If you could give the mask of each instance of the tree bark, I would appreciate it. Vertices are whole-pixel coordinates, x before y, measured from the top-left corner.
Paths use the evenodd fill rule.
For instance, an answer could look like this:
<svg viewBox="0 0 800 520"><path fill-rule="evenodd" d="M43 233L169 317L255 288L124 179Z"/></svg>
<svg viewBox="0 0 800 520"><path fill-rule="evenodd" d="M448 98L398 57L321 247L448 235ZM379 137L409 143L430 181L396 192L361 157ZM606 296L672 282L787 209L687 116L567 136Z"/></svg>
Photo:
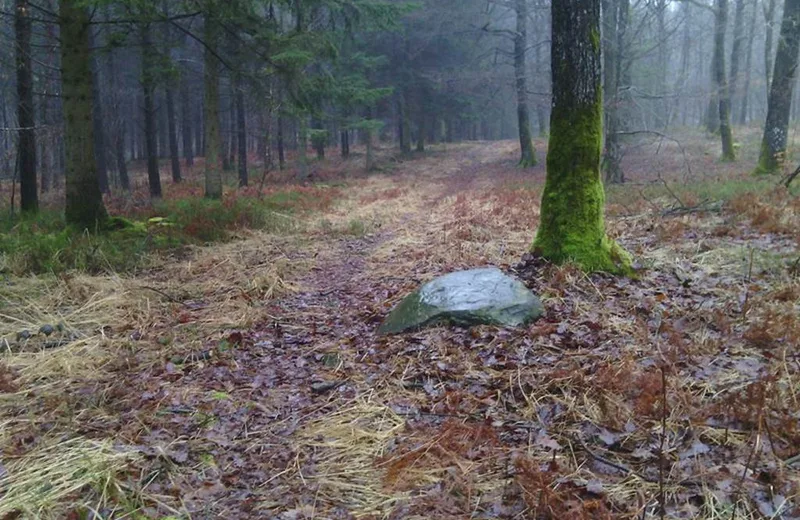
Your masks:
<svg viewBox="0 0 800 520"><path fill-rule="evenodd" d="M244 187L248 186L247 140L244 92L241 82L241 77L237 74L235 77L234 89L237 120L238 166L239 186Z"/></svg>
<svg viewBox="0 0 800 520"><path fill-rule="evenodd" d="M624 183L624 176L621 164L621 149L619 135L619 102L619 89L621 60L619 59L618 36L619 2L615 0L603 0L603 20L605 52L603 53L604 65L604 91L607 95L605 106L605 151L603 160L606 182L615 184Z"/></svg>
<svg viewBox="0 0 800 520"><path fill-rule="evenodd" d="M302 113L298 119L298 174L300 179L304 180L308 178L309 173L307 152L308 150L308 125L307 116Z"/></svg>
<svg viewBox="0 0 800 520"><path fill-rule="evenodd" d="M728 0L716 0L715 15L715 26L713 63L715 82L718 94L719 126L722 148L722 161L736 161L730 119L730 94L726 75L725 54L725 38L728 19Z"/></svg>
<svg viewBox="0 0 800 520"><path fill-rule="evenodd" d="M521 158L519 163L519 167L526 168L535 166L537 162L532 140L528 101L526 63L527 37L527 25L528 11L527 0L515 0L514 8L516 17L516 30L514 40L514 56L515 80L517 99L517 106L518 126Z"/></svg>
<svg viewBox="0 0 800 520"><path fill-rule="evenodd" d="M603 109L601 67L601 55L600 0L559 0L552 5L552 47L553 107L551 118L551 136L547 157L547 177L541 205L541 220L532 249L533 253L558 263L573 261L587 271L607 271L617 273L628 273L631 268L631 257L606 235L604 220L604 191L600 175Z"/></svg>
<svg viewBox="0 0 800 520"><path fill-rule="evenodd" d="M277 137L276 135L277 142L279 165L279 169L284 170L286 165L285 158L284 126L284 118L282 114L279 109L277 124Z"/></svg>
<svg viewBox="0 0 800 520"><path fill-rule="evenodd" d="M192 110L189 89L189 84L185 77L181 79L181 130L184 160L187 167L192 167L194 163L193 131L192 126Z"/></svg>
<svg viewBox="0 0 800 520"><path fill-rule="evenodd" d="M206 5L207 12L205 17L204 36L206 46L204 57L205 78L204 83L204 109L205 165L204 171L205 181L205 197L212 199L221 199L223 194L220 158L221 146L219 112L219 63L213 51L217 47L219 36L219 30L216 21L210 16L215 3L211 0L207 0Z"/></svg>
<svg viewBox="0 0 800 520"><path fill-rule="evenodd" d="M410 110L408 100L409 96L406 90L403 90L400 95L400 143L401 153L408 154L411 152L411 135Z"/></svg>
<svg viewBox="0 0 800 520"><path fill-rule="evenodd" d="M752 15L747 43L745 66L745 75L739 117L739 124L744 125L748 122L749 102L752 71L752 62L754 42L756 33L757 13L757 4L754 3L752 9Z"/></svg>
<svg viewBox="0 0 800 520"><path fill-rule="evenodd" d="M768 111L764 131L757 173L774 173L780 170L785 160L789 122L796 72L798 65L798 53L800 49L800 0L786 0L783 18L768 102Z"/></svg>
<svg viewBox="0 0 800 520"><path fill-rule="evenodd" d="M119 79L117 76L115 56L113 52L108 52L108 73L111 83L112 95L114 106L114 110L117 115L112 126L113 132L114 147L120 186L125 192L130 191L130 181L127 168L126 153L126 132L127 122L124 114L122 97L120 91Z"/></svg>
<svg viewBox="0 0 800 520"><path fill-rule="evenodd" d="M744 30L745 0L736 0L736 6L734 19L733 40L731 55L730 82L730 93L731 107L738 98L740 79L740 66L741 62L742 48L746 40L746 36Z"/></svg>
<svg viewBox="0 0 800 520"><path fill-rule="evenodd" d="M348 130L343 130L340 132L341 150L341 156L344 158L348 158L350 154L349 141L349 134Z"/></svg>
<svg viewBox="0 0 800 520"><path fill-rule="evenodd" d="M65 150L66 204L65 215L67 223L93 231L107 219L98 179L94 151L94 142L92 118L93 108L93 97L91 77L91 52L89 42L90 19L82 0L61 0L59 17L61 48L62 95L65 124Z"/></svg>
<svg viewBox="0 0 800 520"><path fill-rule="evenodd" d="M103 111L103 99L100 92L99 70L100 66L95 53L93 53L91 63L91 78L93 95L95 96L93 104L94 149L96 158L97 172L100 188L103 193L110 193L107 160L107 150L105 142L105 119ZM90 29L89 34L89 44L92 49L95 47L94 34Z"/></svg>
<svg viewBox="0 0 800 520"><path fill-rule="evenodd" d="M172 179L174 183L180 183L182 180L179 155L179 150L176 123L175 105L174 96L174 86L168 85L166 89L167 118L168 118L167 126L169 141Z"/></svg>
<svg viewBox="0 0 800 520"><path fill-rule="evenodd" d="M16 0L15 26L16 48L17 100L18 124L20 128L18 139L18 158L20 185L20 207L22 212L31 213L38 212L37 161L33 88L33 80L31 52L32 25L28 0Z"/></svg>
<svg viewBox="0 0 800 520"><path fill-rule="evenodd" d="M774 23L777 0L764 0L765 33L764 56L766 87L766 94L768 99L770 94L773 68L772 61L772 54L774 27Z"/></svg>
<svg viewBox="0 0 800 520"><path fill-rule="evenodd" d="M159 168L158 145L158 133L155 106L155 51L153 47L151 27L147 22L141 25L141 41L142 45L141 56L143 99L143 106L145 149L147 167L149 190L152 198L161 198L162 192Z"/></svg>
<svg viewBox="0 0 800 520"><path fill-rule="evenodd" d="M658 53L657 72L656 76L658 84L655 90L663 97L667 85L668 63L668 36L666 26L667 0L658 0L655 4L659 43L658 46ZM656 99L656 126L660 129L666 129L668 125L668 103L666 99Z"/></svg>

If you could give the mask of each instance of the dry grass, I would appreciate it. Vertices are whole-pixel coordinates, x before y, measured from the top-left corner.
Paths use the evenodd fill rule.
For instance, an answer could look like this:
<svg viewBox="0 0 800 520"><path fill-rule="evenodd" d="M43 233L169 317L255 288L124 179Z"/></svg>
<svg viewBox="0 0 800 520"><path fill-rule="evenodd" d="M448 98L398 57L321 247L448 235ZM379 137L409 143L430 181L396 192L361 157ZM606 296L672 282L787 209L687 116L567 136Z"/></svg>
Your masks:
<svg viewBox="0 0 800 520"><path fill-rule="evenodd" d="M98 512L119 507L119 497L128 493L119 477L140 455L134 450L115 446L109 441L96 442L78 437L68 440L46 444L17 459L11 459L5 466L6 474L0 478L0 517L6 518L19 512L26 518L46 519L65 518L70 511L80 510ZM127 504L131 509L135 509L134 504Z"/></svg>

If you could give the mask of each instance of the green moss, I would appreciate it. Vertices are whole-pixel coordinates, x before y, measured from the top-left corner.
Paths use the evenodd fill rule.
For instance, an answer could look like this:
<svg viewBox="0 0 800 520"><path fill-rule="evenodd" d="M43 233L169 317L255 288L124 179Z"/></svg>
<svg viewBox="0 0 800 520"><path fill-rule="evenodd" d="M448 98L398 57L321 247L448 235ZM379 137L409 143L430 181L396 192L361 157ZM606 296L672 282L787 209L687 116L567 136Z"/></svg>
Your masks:
<svg viewBox="0 0 800 520"><path fill-rule="evenodd" d="M600 177L600 155L602 140L602 101L599 96L594 106L562 108L561 112L554 111L547 161L547 178L542 201L540 226L531 249L534 253L557 263L574 262L586 271L603 271L620 274L632 273L630 255L606 235L604 220L605 192Z"/></svg>
<svg viewBox="0 0 800 520"><path fill-rule="evenodd" d="M756 175L769 175L774 174L780 171L782 161L780 156L774 156L766 142L762 142L761 149L757 166L753 173Z"/></svg>
<svg viewBox="0 0 800 520"><path fill-rule="evenodd" d="M599 31L593 28L590 34L591 39L591 43L596 53L600 53L601 45L601 36Z"/></svg>

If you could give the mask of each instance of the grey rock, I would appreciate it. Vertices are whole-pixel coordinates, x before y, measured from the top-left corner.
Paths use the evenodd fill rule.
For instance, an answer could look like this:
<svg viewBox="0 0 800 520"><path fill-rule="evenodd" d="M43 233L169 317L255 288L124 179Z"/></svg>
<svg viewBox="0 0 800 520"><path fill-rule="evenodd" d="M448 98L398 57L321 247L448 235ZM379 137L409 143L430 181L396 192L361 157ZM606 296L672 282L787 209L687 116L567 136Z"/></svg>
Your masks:
<svg viewBox="0 0 800 520"><path fill-rule="evenodd" d="M32 336L31 332L29 330L25 329L17 333L16 337L17 341L27 340L31 338Z"/></svg>
<svg viewBox="0 0 800 520"><path fill-rule="evenodd" d="M51 325L47 324L43 325L39 328L39 333L46 335L44 336L49 336L55 332L55 328Z"/></svg>
<svg viewBox="0 0 800 520"><path fill-rule="evenodd" d="M545 313L541 301L518 280L505 274L497 268L482 268L451 273L435 279L425 284L398 304L387 317L378 330L379 334L393 334L444 323L462 326L485 324L515 327L523 326L541 317Z"/></svg>

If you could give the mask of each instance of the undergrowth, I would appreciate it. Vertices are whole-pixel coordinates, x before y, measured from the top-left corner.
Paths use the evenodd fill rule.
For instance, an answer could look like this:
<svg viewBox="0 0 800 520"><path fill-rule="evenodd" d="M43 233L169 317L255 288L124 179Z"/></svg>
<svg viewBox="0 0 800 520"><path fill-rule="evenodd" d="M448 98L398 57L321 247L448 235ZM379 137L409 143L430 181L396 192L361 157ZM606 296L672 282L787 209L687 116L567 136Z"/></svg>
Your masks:
<svg viewBox="0 0 800 520"><path fill-rule="evenodd" d="M193 197L169 199L138 207L110 207L115 215L101 229L79 230L67 225L60 211L44 211L34 216L7 216L0 220L0 271L21 275L27 274L58 273L73 270L90 273L111 272L127 272L143 266L150 254L157 253L176 253L186 246L228 241L240 230L259 230L271 233L290 233L300 230L298 214L325 208L332 202L335 190L299 187L269 194L262 198L232 195L219 202Z"/></svg>

